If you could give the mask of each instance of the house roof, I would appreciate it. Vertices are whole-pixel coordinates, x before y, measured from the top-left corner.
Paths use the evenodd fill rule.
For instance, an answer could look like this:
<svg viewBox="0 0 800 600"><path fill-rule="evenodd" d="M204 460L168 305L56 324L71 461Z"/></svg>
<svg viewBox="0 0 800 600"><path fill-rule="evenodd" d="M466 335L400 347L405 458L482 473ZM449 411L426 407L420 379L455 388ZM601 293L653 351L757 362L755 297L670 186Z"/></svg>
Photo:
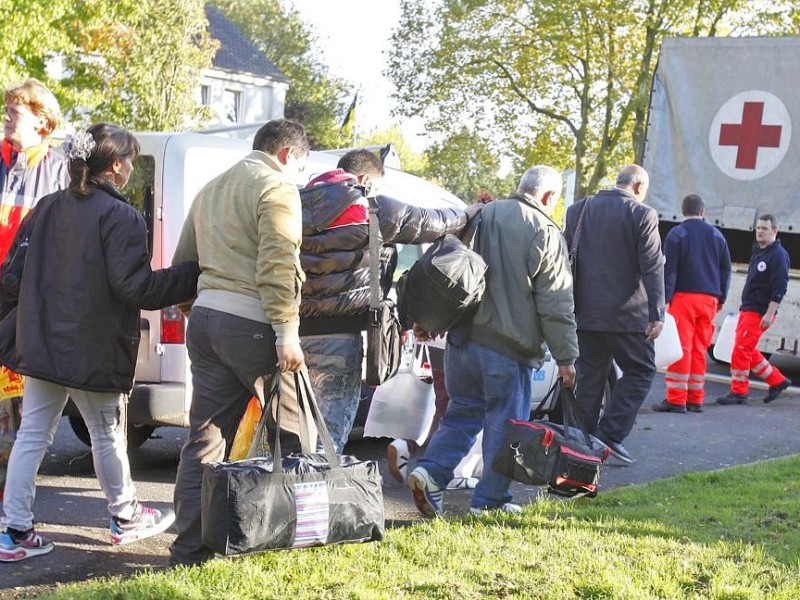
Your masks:
<svg viewBox="0 0 800 600"><path fill-rule="evenodd" d="M220 46L212 60L213 67L227 71L245 73L256 76L269 78L282 82L289 82L288 78L229 20L214 6L206 4L205 10L209 25L209 32L212 37L220 42Z"/></svg>

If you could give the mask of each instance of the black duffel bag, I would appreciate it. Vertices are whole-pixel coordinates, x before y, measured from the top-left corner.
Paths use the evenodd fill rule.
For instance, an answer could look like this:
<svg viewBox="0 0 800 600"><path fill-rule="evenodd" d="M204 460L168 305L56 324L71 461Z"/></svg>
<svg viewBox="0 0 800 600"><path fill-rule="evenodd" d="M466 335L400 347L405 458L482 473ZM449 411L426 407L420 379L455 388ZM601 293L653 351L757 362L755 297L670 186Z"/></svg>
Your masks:
<svg viewBox="0 0 800 600"><path fill-rule="evenodd" d="M384 534L384 512L381 477L375 461L363 461L351 456L337 456L332 442L304 371L296 376L298 402L306 402L310 411L299 410L300 414L312 413L326 454L292 454L275 463L272 457L251 458L227 463L212 463L204 465L202 488L202 542L219 554L228 556L269 550L383 540ZM271 387L270 402L279 401L275 428L280 431L280 415L279 388L276 376ZM267 420L262 418L252 446L262 439ZM280 436L275 436L274 456L280 456ZM263 414L271 414L267 407Z"/></svg>
<svg viewBox="0 0 800 600"><path fill-rule="evenodd" d="M493 463L493 470L523 484L547 486L551 493L568 497L583 495L592 497L596 495L602 464L609 456L608 448L579 425L574 413L574 394L572 389L563 387L559 378L543 402L556 390L560 390L560 402L563 408L564 424L558 424L539 419L528 421L510 419L506 421L504 442Z"/></svg>

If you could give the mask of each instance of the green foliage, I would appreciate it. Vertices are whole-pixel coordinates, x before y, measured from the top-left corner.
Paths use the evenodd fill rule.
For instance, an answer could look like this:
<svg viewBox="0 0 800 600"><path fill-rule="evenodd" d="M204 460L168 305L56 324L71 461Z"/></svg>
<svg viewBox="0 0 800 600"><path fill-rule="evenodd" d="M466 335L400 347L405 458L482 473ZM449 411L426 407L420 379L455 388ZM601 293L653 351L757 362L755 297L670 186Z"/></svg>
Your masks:
<svg viewBox="0 0 800 600"><path fill-rule="evenodd" d="M143 600L161 598L390 598L394 599L427 598L468 600L484 598L541 599L588 598L764 598L789 600L800 597L800 572L797 561L800 550L800 484L797 480L800 458L793 457L719 471L682 475L671 479L601 493L597 498L572 501L543 500L527 507L522 515L492 513L478 517L443 518L388 530L385 542L267 553L231 560L216 560L202 566L66 586L47 598Z"/></svg>
<svg viewBox="0 0 800 600"><path fill-rule="evenodd" d="M67 63L72 75L64 82L80 101L80 113L72 116L90 121L111 120L131 129L163 131L180 130L200 124L204 113L196 98L196 89L202 69L209 67L219 44L208 35L203 2L199 0L124 0L115 4L96 24L83 28L78 38L84 54L69 57ZM92 60L95 55L103 59Z"/></svg>
<svg viewBox="0 0 800 600"><path fill-rule="evenodd" d="M579 195L594 189L610 170L633 160L642 146L649 90L659 42L667 35L709 35L787 31L787 21L780 19L793 4L788 0L772 2L767 15L755 20L752 16L764 12L759 0L583 0L571 3L558 0L402 0L402 17L394 34L388 72L396 86L400 115L423 117L429 130L447 137L467 127L471 132L486 135L494 152L518 162L534 154L561 162L568 151L577 175Z"/></svg>
<svg viewBox="0 0 800 600"><path fill-rule="evenodd" d="M212 0L214 4L289 78L290 84L286 99L285 116L299 121L304 124L315 149L337 148L349 144L347 135L339 132L345 111L352 98L346 98L347 88L343 81L331 75L315 53L314 49L316 38L294 8L278 0Z"/></svg>
<svg viewBox="0 0 800 600"><path fill-rule="evenodd" d="M427 159L426 155L414 151L409 144L398 126L394 125L386 130L375 130L367 133L358 139L358 147L381 145L382 146L390 143L394 145L400 160L403 171L422 177L427 177L429 174Z"/></svg>
<svg viewBox="0 0 800 600"><path fill-rule="evenodd" d="M72 44L65 27L76 6L69 0L0 0L0 80L0 87L5 87L29 77L35 77L46 82L45 59L53 54L71 50Z"/></svg>
<svg viewBox="0 0 800 600"><path fill-rule="evenodd" d="M130 129L147 130L179 130L196 123L203 117L195 98L197 82L202 69L209 66L217 46L208 35L203 2L199 0L84 0L80 1L0 0L0 11L3 35L0 39L0 84L32 76L40 78L51 87L58 98L67 119L81 122L112 121ZM66 77L59 81L49 80L45 70L47 59L61 59L66 69Z"/></svg>
<svg viewBox="0 0 800 600"><path fill-rule="evenodd" d="M485 139L464 128L453 132L441 142L435 144L427 150L428 166L428 174L441 182L443 186L469 204L487 196L495 198L507 196L508 192L514 189L514 184L497 176L500 167L499 157L490 147Z"/></svg>

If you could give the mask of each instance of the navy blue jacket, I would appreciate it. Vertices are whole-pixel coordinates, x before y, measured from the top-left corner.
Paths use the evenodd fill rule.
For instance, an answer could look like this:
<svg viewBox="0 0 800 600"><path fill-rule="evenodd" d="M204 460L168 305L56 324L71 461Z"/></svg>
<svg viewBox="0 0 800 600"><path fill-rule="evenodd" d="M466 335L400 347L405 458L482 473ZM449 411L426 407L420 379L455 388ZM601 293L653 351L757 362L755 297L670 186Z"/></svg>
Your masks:
<svg viewBox="0 0 800 600"><path fill-rule="evenodd" d="M575 283L575 307L578 331L644 333L650 321L664 321L664 265L658 226L658 215L654 208L637 201L629 192L616 188L601 191L588 199L581 200L569 207L566 213L564 237L571 248L581 210L585 207L577 254L577 277Z"/></svg>
<svg viewBox="0 0 800 600"><path fill-rule="evenodd" d="M706 294L716 297L722 304L726 300L730 282L731 270L731 262L729 250L726 240L718 229L699 218L688 218L669 232L664 242L665 266L665 296L667 304L671 302L675 292L685 292Z"/></svg>
<svg viewBox="0 0 800 600"><path fill-rule="evenodd" d="M765 314L770 302L780 303L786 293L788 284L790 263L789 256L779 240L764 248L760 248L757 243L753 245L753 251L748 270L748 274L742 294L742 303L739 311L750 311Z"/></svg>

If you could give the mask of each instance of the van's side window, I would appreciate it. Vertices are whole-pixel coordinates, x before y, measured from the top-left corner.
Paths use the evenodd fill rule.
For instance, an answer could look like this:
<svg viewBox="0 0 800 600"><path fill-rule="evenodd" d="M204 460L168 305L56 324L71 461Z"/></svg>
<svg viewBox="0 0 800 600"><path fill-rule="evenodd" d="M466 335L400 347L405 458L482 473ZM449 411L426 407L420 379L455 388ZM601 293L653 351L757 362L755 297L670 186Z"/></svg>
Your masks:
<svg viewBox="0 0 800 600"><path fill-rule="evenodd" d="M122 193L133 207L140 211L146 222L148 231L148 250L152 254L153 239L154 198L155 182L155 160L153 156L140 154L134 162L134 169L130 179Z"/></svg>

